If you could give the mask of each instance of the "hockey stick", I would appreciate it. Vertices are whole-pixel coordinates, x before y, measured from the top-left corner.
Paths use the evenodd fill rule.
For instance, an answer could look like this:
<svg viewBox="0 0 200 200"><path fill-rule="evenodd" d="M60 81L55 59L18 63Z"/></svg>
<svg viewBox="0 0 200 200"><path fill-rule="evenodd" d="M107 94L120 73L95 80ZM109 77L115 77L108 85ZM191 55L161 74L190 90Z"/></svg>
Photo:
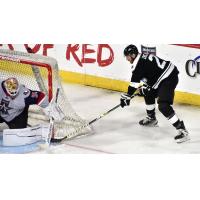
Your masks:
<svg viewBox="0 0 200 200"><path fill-rule="evenodd" d="M78 128L77 130L70 134L62 138L56 139L57 138L52 138L51 141L53 143L59 143L66 139L73 137L71 136L76 136L77 132L84 128L88 127L89 126L94 123L100 119L104 117L113 111L122 106L120 105L122 104L119 104L117 105L111 109L106 112L102 114L98 117L94 119L88 123ZM135 96L139 96L136 94L132 96L131 99L135 97Z"/></svg>
<svg viewBox="0 0 200 200"><path fill-rule="evenodd" d="M54 121L53 117L50 117L49 121L50 125L50 128L48 140L48 144L50 144L51 141L54 136ZM60 90L60 88L57 88L55 100L55 103L59 102L58 101L58 97Z"/></svg>
<svg viewBox="0 0 200 200"><path fill-rule="evenodd" d="M52 116L49 116L49 125L50 123L48 137L45 143L46 144L41 144L37 145L42 149L45 149L49 147L50 144L52 139L54 136L54 120ZM57 88L55 100L55 103L59 102L58 101L58 97L60 90L60 88Z"/></svg>

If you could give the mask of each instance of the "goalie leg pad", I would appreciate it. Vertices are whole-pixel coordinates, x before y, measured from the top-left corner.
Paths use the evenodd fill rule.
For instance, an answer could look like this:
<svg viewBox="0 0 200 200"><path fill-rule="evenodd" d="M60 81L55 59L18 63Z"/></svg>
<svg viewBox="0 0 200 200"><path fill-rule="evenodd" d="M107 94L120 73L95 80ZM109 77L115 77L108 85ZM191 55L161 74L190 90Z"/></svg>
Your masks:
<svg viewBox="0 0 200 200"><path fill-rule="evenodd" d="M45 142L49 141L49 137L51 137L51 129L50 125L38 125L38 126L21 129L7 129L3 130L3 146L19 146L31 144L40 141L45 141Z"/></svg>

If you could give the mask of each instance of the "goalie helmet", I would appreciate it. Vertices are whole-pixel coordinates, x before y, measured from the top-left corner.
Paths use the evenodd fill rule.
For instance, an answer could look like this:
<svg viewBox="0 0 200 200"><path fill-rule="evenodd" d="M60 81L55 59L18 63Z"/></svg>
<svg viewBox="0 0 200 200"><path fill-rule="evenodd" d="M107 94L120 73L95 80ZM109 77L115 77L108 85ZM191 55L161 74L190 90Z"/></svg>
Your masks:
<svg viewBox="0 0 200 200"><path fill-rule="evenodd" d="M13 77L9 78L4 81L4 87L7 93L12 97L14 97L18 94L19 90L19 84L17 79Z"/></svg>
<svg viewBox="0 0 200 200"><path fill-rule="evenodd" d="M135 54L137 57L138 53L138 50L136 46L131 44L132 45L128 45L124 50L124 56L127 56Z"/></svg>

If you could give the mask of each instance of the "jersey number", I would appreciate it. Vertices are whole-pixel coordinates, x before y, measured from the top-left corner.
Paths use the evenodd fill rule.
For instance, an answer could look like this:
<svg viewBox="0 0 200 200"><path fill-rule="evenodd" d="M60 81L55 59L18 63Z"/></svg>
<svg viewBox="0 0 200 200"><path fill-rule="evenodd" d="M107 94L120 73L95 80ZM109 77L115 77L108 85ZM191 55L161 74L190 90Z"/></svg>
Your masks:
<svg viewBox="0 0 200 200"><path fill-rule="evenodd" d="M155 58L157 65L159 68L164 69L165 65L166 65L166 61L162 61L157 57L151 54L150 54L148 58L152 63L153 59L154 58Z"/></svg>

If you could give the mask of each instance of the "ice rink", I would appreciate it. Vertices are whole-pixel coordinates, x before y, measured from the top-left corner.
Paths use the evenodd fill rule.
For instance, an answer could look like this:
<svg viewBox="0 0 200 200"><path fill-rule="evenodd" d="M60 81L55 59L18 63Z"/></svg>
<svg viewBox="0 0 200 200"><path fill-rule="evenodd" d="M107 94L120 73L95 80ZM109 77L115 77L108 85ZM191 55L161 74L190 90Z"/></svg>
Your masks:
<svg viewBox="0 0 200 200"><path fill-rule="evenodd" d="M162 115L157 109L157 116L159 123L159 127L141 127L137 122L146 115L144 101L142 97L136 97L131 101L131 106L124 108L119 108L93 124L93 129L94 133L92 135L63 142L65 143L53 146L46 150L41 150L36 153L40 153L89 154L155 154L168 153L172 154L189 153L200 153L200 123L199 125L200 108L194 106L175 104L174 107L178 116L183 119L187 128L190 133L191 140L188 142L180 144L175 143L173 138L176 134L176 130L171 125ZM101 114L110 109L119 103L120 94L119 92L111 91L93 87L70 84L66 84L65 89L67 96L76 112L83 118L89 121L97 117Z"/></svg>
<svg viewBox="0 0 200 200"><path fill-rule="evenodd" d="M180 144L175 143L173 138L176 134L176 130L171 125L162 115L157 109L157 118L159 122L159 127L141 127L138 123L138 121L146 116L144 101L142 97L136 97L131 101L131 106L124 108L119 108L93 124L93 134L91 135L63 142L62 144L52 145L46 149L39 149L35 151L33 147L29 146L29 153L39 153L68 154L156 154L169 153L171 154L200 153L200 123L199 125L200 108L194 106L175 104L174 107L178 116L183 119L192 139L188 142ZM111 91L94 87L71 84L65 84L64 88L68 98L75 111L83 118L90 121L97 117L101 114L109 110L113 107L119 104L120 94L119 92ZM24 152L17 149L16 153L22 153ZM28 153L25 150L24 153ZM4 148L4 153L6 152Z"/></svg>

